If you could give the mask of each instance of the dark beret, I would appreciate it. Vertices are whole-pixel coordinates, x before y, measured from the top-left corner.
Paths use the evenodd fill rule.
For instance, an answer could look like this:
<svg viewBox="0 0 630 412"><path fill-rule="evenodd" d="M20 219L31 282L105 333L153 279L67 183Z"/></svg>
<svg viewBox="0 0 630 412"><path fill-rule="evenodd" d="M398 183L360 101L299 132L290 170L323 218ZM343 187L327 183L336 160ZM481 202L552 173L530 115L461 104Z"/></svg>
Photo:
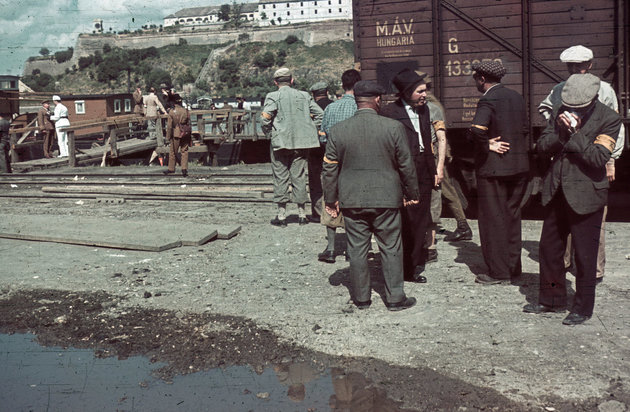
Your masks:
<svg viewBox="0 0 630 412"><path fill-rule="evenodd" d="M600 88L600 79L596 76L589 73L583 74L575 74L571 75L564 85L561 93L561 97L563 105L570 108L581 108L587 106L596 98Z"/></svg>
<svg viewBox="0 0 630 412"><path fill-rule="evenodd" d="M494 60L489 61L485 61L480 63L473 63L472 68L475 72L493 78L500 79L506 74L506 70L502 63Z"/></svg>
<svg viewBox="0 0 630 412"><path fill-rule="evenodd" d="M374 81L363 81L363 80L356 83L354 87L354 93L355 97L373 97L380 96L386 93L385 89Z"/></svg>
<svg viewBox="0 0 630 412"><path fill-rule="evenodd" d="M414 88L414 89L421 83L425 82L424 80L427 74L420 75L414 71L409 69L404 69L396 75L392 81L394 85L401 94L408 90Z"/></svg>

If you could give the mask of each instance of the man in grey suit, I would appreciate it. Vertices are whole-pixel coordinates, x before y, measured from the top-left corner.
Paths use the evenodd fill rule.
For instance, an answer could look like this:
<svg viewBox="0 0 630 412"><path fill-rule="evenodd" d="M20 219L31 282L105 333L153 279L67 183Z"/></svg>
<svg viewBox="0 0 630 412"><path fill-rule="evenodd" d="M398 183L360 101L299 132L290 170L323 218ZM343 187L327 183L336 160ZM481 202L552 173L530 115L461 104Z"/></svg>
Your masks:
<svg viewBox="0 0 630 412"><path fill-rule="evenodd" d="M600 78L588 74L573 74L564 85L561 93L562 105L553 108L552 120L536 143L537 152L551 159L551 164L543 179L542 202L547 209L540 241L540 273L539 302L526 305L523 310L529 313L556 312L564 311L567 304L566 276L563 259L568 233L572 235L576 254L576 291L570 313L562 322L566 325L582 324L592 316L595 299L597 259L600 230L604 208L607 202L609 182L607 178L606 164L611 157L621 126L621 119L616 112L597 100L600 87Z"/></svg>
<svg viewBox="0 0 630 412"><path fill-rule="evenodd" d="M367 262L367 257L371 235L374 234L379 247L385 282L386 307L391 311L403 310L415 305L417 299L405 296L404 289L400 208L405 204L417 204L419 197L418 183L403 124L378 115L381 103L381 95L386 92L381 86L369 81L360 81L355 85L354 92L358 109L354 116L333 126L329 131L322 176L326 212L335 218L340 208L343 212L348 242L348 251L354 304L360 309L365 309L371 305L370 275Z"/></svg>

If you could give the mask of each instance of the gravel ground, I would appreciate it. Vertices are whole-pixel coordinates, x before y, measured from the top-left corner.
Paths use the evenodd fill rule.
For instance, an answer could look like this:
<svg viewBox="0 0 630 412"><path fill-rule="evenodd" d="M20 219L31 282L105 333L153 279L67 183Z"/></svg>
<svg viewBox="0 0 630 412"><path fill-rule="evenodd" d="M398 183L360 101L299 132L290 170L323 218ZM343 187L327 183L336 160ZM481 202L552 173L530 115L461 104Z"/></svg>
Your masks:
<svg viewBox="0 0 630 412"><path fill-rule="evenodd" d="M598 286L594 317L583 325L569 328L560 324L565 314L534 315L522 313L522 306L537 299L539 221L523 221L523 279L518 286L474 284L474 274L484 270L476 222L470 221L475 235L472 241L449 244L438 239L439 260L426 266L427 284L406 283L406 293L419 299L416 307L400 312L387 312L381 297L383 292L378 253L372 254L373 304L368 310L358 311L349 303L348 263L340 256L335 264L318 263L316 255L326 247L325 229L319 224L298 225L294 204L289 209L295 222L282 229L268 224L275 214L270 203L127 201L121 204L77 203L76 199L27 199L0 198L3 214L50 214L50 225L68 225L78 215L134 220L195 222L242 225L242 231L232 240L217 240L202 246L177 248L158 253L0 239L0 293L1 307L0 328L6 332L30 330L48 336L50 344L64 338L68 344L98 347L117 355L143 353L173 365L165 374L186 373L185 364L157 349L176 341L176 332L161 340L127 334L123 346L90 322L90 334L76 331L82 327L79 314L94 313L93 319L112 318L159 333L161 329L179 332L177 327L150 319L153 312L167 319L181 319L183 333L193 334L211 324L238 324L240 339L251 344L251 356L242 355L225 340L221 354L194 366L192 370L226 364L252 364L270 362L284 357L313 359L361 372L381 386L405 408L455 410L586 410L625 411L630 403L630 332L628 223L607 222L607 257L605 281ZM71 303L85 300L99 302L95 307L81 309ZM234 170L268 170L268 165L238 166ZM446 231L456 228L453 219L442 219ZM204 344L194 352L199 360L210 347ZM206 337L226 328L206 329ZM191 173L208 172L209 168L192 168ZM567 285L573 292L574 278L569 275ZM51 316L28 316L51 310ZM342 250L344 235L340 235L338 246ZM2 193L12 189L7 185L1 185Z"/></svg>

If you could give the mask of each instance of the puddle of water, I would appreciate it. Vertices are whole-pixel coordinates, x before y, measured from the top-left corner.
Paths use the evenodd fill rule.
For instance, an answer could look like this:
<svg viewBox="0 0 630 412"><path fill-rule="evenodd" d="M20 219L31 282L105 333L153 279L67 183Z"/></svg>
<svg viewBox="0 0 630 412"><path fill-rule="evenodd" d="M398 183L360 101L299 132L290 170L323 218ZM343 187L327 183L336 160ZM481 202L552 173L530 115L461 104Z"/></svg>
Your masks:
<svg viewBox="0 0 630 412"><path fill-rule="evenodd" d="M369 384L357 374L346 375L337 369L316 372L307 364L287 364L265 368L260 374L245 366L219 368L177 377L170 384L150 375L153 370L160 368L164 364L152 363L145 357L132 357L125 360L95 358L93 350L39 346L34 340L35 336L30 334L0 335L0 410L13 411L242 411L306 411L355 410L352 404L379 401L391 402L384 396L364 387Z"/></svg>

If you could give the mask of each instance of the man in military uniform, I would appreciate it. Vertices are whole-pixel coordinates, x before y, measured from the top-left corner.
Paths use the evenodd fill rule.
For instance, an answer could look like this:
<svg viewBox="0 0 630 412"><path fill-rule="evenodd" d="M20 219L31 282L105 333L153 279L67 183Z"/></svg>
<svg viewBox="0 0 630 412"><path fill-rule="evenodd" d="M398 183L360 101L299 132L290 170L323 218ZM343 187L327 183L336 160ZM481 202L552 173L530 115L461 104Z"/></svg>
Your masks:
<svg viewBox="0 0 630 412"><path fill-rule="evenodd" d="M321 199L323 193L321 183L322 160L325 152L325 145L320 139L320 144L317 148L310 149L308 159L308 174L309 192L311 203L311 220L319 223L321 214ZM332 101L328 98L327 85L324 81L319 81L312 85L310 90L314 100L323 111Z"/></svg>
<svg viewBox="0 0 630 412"><path fill-rule="evenodd" d="M570 47L562 52L559 59L567 65L567 69L570 75L579 73L583 74L589 72L592 67L593 54L592 50L580 45ZM555 86L545 100L540 103L539 108L540 113L550 122L553 120L552 116L553 108L562 105L561 92L566 82L561 82ZM615 180L615 162L620 156L623 150L625 141L625 129L622 124L616 144L610 159L606 165L607 178L611 182ZM619 109L616 93L610 84L600 79L600 88L598 94L598 100L608 107L614 110L618 113ZM599 282L603 279L605 272L605 224L607 212L607 205L604 210L601 226L600 239L597 264L597 278ZM565 258L565 267L570 268L573 252L571 236L569 236Z"/></svg>
<svg viewBox="0 0 630 412"><path fill-rule="evenodd" d="M540 277L539 302L527 304L522 310L529 313L555 312L564 311L567 304L566 276L563 259L568 234L571 234L576 252L576 292L570 313L562 322L567 325L581 324L592 316L595 299L597 254L603 210L607 200L609 184L606 174L606 166L614 149L621 126L621 119L616 112L597 100L597 95L601 86L600 79L589 73L571 75L562 88L561 96L562 104L553 108L552 120L536 143L537 152L551 160L551 165L543 179L542 202L547 208L547 214L544 220L539 247Z"/></svg>
<svg viewBox="0 0 630 412"><path fill-rule="evenodd" d="M406 309L415 305L417 299L405 296L404 287L400 209L403 205L403 193L409 204L418 204L418 184L403 124L378 115L382 96L386 91L374 82L360 81L353 87L358 109L354 116L334 126L329 130L322 175L326 212L335 218L340 208L344 216L350 260L350 274L353 292L353 300L358 309L367 309L371 304L370 274L367 258L371 237L373 233L379 246L385 282L385 297L388 310L395 311Z"/></svg>
<svg viewBox="0 0 630 412"><path fill-rule="evenodd" d="M305 205L308 200L306 185L306 174L307 158L309 149L319 147L319 143L317 127L321 124L323 113L322 109L316 104L309 93L293 89L292 86L294 81L291 72L288 68L280 68L274 74L274 82L278 90L267 94L261 116L261 123L263 130L271 138L270 153L274 183L274 202L277 206L277 215L270 223L275 226L286 227L286 205L289 201L289 184L291 184L294 200L298 206L298 223L302 225L307 224Z"/></svg>
<svg viewBox="0 0 630 412"><path fill-rule="evenodd" d="M473 78L479 92L484 93L478 103L470 130L475 146L475 170L477 182L479 235L483 255L489 273L478 274L475 281L482 284L495 284L507 281L515 281L521 274L521 253L522 249L521 224L521 205L527 189L529 166L529 152L530 146L527 113L523 97L515 91L503 86L500 82L506 71L501 62L495 61L489 61L481 63L473 64Z"/></svg>
<svg viewBox="0 0 630 412"><path fill-rule="evenodd" d="M39 132L43 137L43 151L44 157L48 158L52 158L52 154L53 138L55 134L55 129L53 124L50 119L50 102L51 101L47 100L42 101L42 106L39 110L37 116L37 121Z"/></svg>

